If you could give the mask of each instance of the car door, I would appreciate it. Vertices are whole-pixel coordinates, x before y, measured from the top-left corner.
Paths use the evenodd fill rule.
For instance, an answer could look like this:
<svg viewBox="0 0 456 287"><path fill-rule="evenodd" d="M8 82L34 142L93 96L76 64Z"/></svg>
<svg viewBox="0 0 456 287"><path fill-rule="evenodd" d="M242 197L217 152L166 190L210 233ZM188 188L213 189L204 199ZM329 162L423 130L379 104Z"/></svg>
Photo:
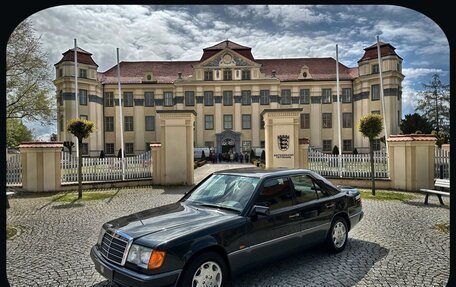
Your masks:
<svg viewBox="0 0 456 287"><path fill-rule="evenodd" d="M309 175L313 180L314 188L317 194L318 215L315 222L315 229L314 235L317 240L324 240L327 232L330 228L331 222L336 210L337 198L334 193L323 181Z"/></svg>
<svg viewBox="0 0 456 287"><path fill-rule="evenodd" d="M251 263L253 263L277 256L298 245L295 236L299 231L299 225L296 220L298 214L293 203L292 187L291 180L287 177L278 177L265 180L254 202L254 205L266 206L269 207L269 215L259 215L251 218L249 229L250 253Z"/></svg>

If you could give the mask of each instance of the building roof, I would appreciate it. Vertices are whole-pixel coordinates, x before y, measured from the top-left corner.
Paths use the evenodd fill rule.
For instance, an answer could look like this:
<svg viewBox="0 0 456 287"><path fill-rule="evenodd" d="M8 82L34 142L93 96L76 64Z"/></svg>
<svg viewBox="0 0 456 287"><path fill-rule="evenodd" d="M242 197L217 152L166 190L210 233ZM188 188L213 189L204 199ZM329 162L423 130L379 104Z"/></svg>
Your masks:
<svg viewBox="0 0 456 287"><path fill-rule="evenodd" d="M92 55L91 53L85 50L78 47L77 48L77 62L80 63L90 65L98 66L91 57ZM66 51L67 52L62 53L63 57L62 58L59 62L54 65L56 65L60 64L62 62L67 61L74 62L74 48Z"/></svg>
<svg viewBox="0 0 456 287"><path fill-rule="evenodd" d="M363 56L358 62L364 61L372 59L377 59L378 57L377 45L376 43L364 49L365 51L364 55ZM395 51L396 48L390 44L389 43L379 42L381 55L382 57L385 56L394 55L402 59L402 58L397 55Z"/></svg>
<svg viewBox="0 0 456 287"><path fill-rule="evenodd" d="M206 48L203 49L203 54L200 60L200 62L202 62L216 54L220 51L226 48L228 48L249 59L250 60L254 61L254 58L251 52L251 48L249 47L243 46L233 42L227 39L227 40L221 42L213 46Z"/></svg>

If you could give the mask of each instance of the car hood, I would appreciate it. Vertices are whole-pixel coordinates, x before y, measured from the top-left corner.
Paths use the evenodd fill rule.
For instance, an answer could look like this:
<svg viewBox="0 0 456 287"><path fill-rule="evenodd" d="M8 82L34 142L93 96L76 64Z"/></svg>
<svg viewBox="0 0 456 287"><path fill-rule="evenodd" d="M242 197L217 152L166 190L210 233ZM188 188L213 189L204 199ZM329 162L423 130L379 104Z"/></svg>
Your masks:
<svg viewBox="0 0 456 287"><path fill-rule="evenodd" d="M110 228L122 231L135 239L149 235L154 234L154 241L161 241L165 239L169 240L177 235L183 235L195 230L220 224L241 216L232 212L228 212L212 208L192 206L179 202L139 212L113 220L105 224L105 228Z"/></svg>

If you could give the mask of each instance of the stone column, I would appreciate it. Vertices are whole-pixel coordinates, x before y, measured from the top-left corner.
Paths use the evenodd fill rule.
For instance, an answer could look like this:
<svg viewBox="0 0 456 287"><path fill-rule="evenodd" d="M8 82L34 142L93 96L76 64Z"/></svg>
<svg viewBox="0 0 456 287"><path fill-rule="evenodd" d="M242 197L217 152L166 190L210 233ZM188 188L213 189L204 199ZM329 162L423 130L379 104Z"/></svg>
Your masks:
<svg viewBox="0 0 456 287"><path fill-rule="evenodd" d="M411 191L416 191L422 188L428 189L432 189L434 185L435 144L436 138L432 135L415 134L411 135L393 135L388 138L387 142L389 146L389 169L391 181L391 187L395 189Z"/></svg>
<svg viewBox="0 0 456 287"><path fill-rule="evenodd" d="M265 109L262 113L265 123L265 142L266 164L266 168L280 167L297 168L300 166L299 150L299 144L298 140L299 134L299 119L302 108L297 108L293 109Z"/></svg>
<svg viewBox="0 0 456 287"><path fill-rule="evenodd" d="M163 184L162 172L161 163L162 165L161 156L161 143L154 142L156 143L150 143L151 153L151 172L154 185L155 184L159 185Z"/></svg>
<svg viewBox="0 0 456 287"><path fill-rule="evenodd" d="M63 147L63 142L24 142L19 147L21 153L22 173L22 186L24 191L37 192L52 192L59 191L61 186L61 166L60 162L61 158L61 151Z"/></svg>
<svg viewBox="0 0 456 287"><path fill-rule="evenodd" d="M309 139L307 138L300 138L299 141L299 160L300 158L299 164L299 168L308 169L308 157L309 143Z"/></svg>
<svg viewBox="0 0 456 287"><path fill-rule="evenodd" d="M165 111L158 111L161 130L161 141L160 164L162 175L162 185L177 184L194 185L194 161L193 144L194 140L193 129L193 124L195 120L196 112L188 110L169 110Z"/></svg>

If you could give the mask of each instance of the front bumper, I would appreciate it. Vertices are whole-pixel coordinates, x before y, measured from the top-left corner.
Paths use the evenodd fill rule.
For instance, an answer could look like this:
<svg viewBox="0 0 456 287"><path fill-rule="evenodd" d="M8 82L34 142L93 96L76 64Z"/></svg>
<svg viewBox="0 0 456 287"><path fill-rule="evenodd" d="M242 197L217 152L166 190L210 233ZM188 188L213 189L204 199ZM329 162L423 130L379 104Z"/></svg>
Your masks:
<svg viewBox="0 0 456 287"><path fill-rule="evenodd" d="M96 246L93 246L90 253L92 260L95 265L95 269L103 276L108 279L120 284L128 286L152 286L157 287L174 286L182 270L181 269L169 272L159 274L155 275L147 275L136 272L128 269L124 267L113 264L108 261L101 255Z"/></svg>

